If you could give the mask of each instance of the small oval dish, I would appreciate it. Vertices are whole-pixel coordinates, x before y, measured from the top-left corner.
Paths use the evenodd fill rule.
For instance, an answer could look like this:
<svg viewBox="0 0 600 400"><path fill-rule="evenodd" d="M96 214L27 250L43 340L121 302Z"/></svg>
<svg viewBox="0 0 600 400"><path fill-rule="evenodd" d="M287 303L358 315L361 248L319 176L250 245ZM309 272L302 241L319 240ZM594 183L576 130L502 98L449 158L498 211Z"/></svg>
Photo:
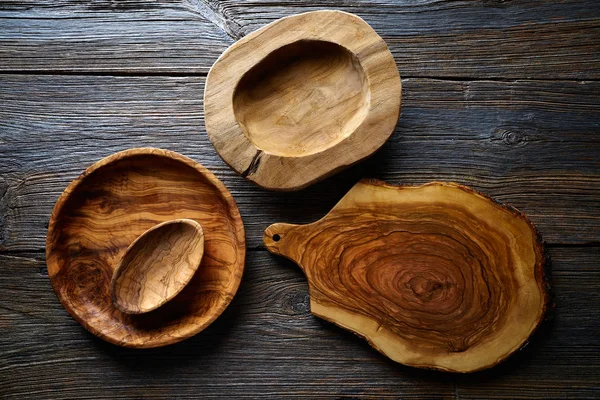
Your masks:
<svg viewBox="0 0 600 400"><path fill-rule="evenodd" d="M110 287L112 303L121 311L130 314L139 314L153 311L172 299L189 283L199 266L204 253L204 234L202 226L192 219L178 219L160 223L141 234L127 249L114 271Z"/></svg>
<svg viewBox="0 0 600 400"><path fill-rule="evenodd" d="M126 347L143 348L157 347L175 343L198 333L211 324L227 307L237 291L243 274L245 259L245 235L242 220L234 200L221 181L205 168L191 159L171 151L148 148L137 148L116 153L93 164L68 186L58 200L51 215L46 242L46 255L49 277L55 293L67 311L90 332L109 342ZM204 253L201 264L189 283L170 301L153 311L142 314L126 314L116 308L111 300L110 285L114 270L130 244L143 233L159 223L180 218L195 220L204 228Z"/></svg>
<svg viewBox="0 0 600 400"><path fill-rule="evenodd" d="M393 132L399 118L401 102L401 81L395 62L384 40L363 20L354 14L328 10L305 13L280 19L244 37L225 51L212 67L207 78L204 97L206 131L217 152L230 167L249 180L267 189L286 191L302 189L368 157L381 147Z"/></svg>

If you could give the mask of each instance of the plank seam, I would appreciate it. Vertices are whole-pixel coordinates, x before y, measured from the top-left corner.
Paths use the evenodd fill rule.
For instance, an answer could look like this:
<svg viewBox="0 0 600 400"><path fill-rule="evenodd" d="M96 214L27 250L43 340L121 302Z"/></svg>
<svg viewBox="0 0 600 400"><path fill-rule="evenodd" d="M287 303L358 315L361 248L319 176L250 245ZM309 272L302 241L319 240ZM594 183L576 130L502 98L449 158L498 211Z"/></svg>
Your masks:
<svg viewBox="0 0 600 400"><path fill-rule="evenodd" d="M0 256L15 256L33 254L45 254L46 250L45 248L36 248L32 249L0 249ZM267 251L265 247L261 245L257 246L247 247L246 250L248 252L254 252Z"/></svg>
<svg viewBox="0 0 600 400"><path fill-rule="evenodd" d="M583 243L545 243L546 248L556 249L571 248L577 249L596 248L600 248L600 242L587 242ZM45 254L45 248L38 248L34 249L0 249L0 256L4 255L9 256L17 256L21 254L30 254L34 253L41 254ZM248 252L256 252L267 251L264 245L258 245L251 247L247 247L246 250Z"/></svg>
<svg viewBox="0 0 600 400"><path fill-rule="evenodd" d="M119 70L109 71L85 71L63 70L4 70L0 69L0 75L34 75L41 76L45 75L52 76L84 76L109 77L113 76L117 77L121 76L128 77L145 77L149 76L168 77L206 77L208 72L159 72L134 70L130 71Z"/></svg>
<svg viewBox="0 0 600 400"><path fill-rule="evenodd" d="M61 70L21 70L17 69L13 70L4 70L0 69L0 75L42 75L55 76L95 76L100 77L104 76L109 77L113 76L117 77L121 76L128 77L145 77L149 76L166 77L205 77L209 74L203 71L195 72L159 71L153 71L133 70L129 71L123 70L89 71ZM402 75L402 81L413 79L434 80L452 82L491 82L508 83L531 82L570 82L583 84L587 83L600 82L598 78L586 79L556 78L512 78L490 77L475 77L463 76L464 77L442 76Z"/></svg>

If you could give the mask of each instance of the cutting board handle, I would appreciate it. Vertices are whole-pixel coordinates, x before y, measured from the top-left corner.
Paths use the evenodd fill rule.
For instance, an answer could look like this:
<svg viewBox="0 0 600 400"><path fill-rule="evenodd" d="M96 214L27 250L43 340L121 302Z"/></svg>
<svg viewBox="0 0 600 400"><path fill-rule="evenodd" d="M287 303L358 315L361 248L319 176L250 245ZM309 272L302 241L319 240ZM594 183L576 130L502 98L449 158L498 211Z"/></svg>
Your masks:
<svg viewBox="0 0 600 400"><path fill-rule="evenodd" d="M274 254L283 256L297 263L298 264L300 255L298 250L300 250L296 240L285 240L291 238L293 235L298 240L297 234L302 226L302 225L289 224L285 223L276 223L269 226L264 232L263 239L267 250Z"/></svg>

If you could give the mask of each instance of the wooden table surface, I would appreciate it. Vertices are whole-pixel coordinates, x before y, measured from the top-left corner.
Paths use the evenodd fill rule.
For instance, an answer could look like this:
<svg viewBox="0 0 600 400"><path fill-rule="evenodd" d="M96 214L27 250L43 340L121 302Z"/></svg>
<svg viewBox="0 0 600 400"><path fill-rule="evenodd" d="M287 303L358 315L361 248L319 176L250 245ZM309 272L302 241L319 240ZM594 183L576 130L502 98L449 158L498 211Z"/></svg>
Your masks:
<svg viewBox="0 0 600 400"><path fill-rule="evenodd" d="M518 0L322 1L106 0L91 1L5 0L0 5L0 397L13 398L299 398L306 399L329 398L600 398L600 8L596 0ZM360 339L310 315L306 280L296 265L267 253L261 242L263 228L276 221L306 223L322 217L358 179L366 175L393 183L418 184L434 180L453 181L471 186L523 211L539 226L551 257L556 310L526 348L494 369L470 375L456 375L413 369L390 362ZM51 210L60 193L86 166L114 152L143 145L171 149L195 159L213 171L233 193L244 219L248 245L246 270L239 293L224 314L206 331L175 346L145 351L128 350L108 344L88 333L65 312L52 291L45 264L45 236ZM389 142L371 159L304 191L286 194L263 191L232 172L216 155L204 131L202 97L207 71L222 51L243 35L284 15L325 8L336 8L361 15L387 41L403 79L403 111L398 127Z"/></svg>

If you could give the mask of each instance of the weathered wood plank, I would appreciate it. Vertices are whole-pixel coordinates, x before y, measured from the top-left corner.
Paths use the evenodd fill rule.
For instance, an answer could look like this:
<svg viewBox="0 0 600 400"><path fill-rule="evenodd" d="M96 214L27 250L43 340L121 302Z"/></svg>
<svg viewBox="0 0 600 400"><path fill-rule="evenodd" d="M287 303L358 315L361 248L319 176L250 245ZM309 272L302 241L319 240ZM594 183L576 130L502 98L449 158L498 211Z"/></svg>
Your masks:
<svg viewBox="0 0 600 400"><path fill-rule="evenodd" d="M545 1L523 0L506 2L484 0L460 2L450 0L417 2L382 0L342 1L326 0L311 2L288 0L279 2L263 1L172 0L167 2L143 2L138 0L81 2L36 0L31 2L13 1L3 5L0 16L0 71L58 71L91 72L125 71L132 73L205 73L223 49L235 39L280 17L313 10L333 8L355 13L370 23L389 45L402 76L419 77L520 78L559 79L599 79L600 18L597 5L593 0L563 1L557 0Z"/></svg>
<svg viewBox="0 0 600 400"><path fill-rule="evenodd" d="M282 221L306 223L322 217L357 180L363 177L375 177L394 183L418 184L434 180L455 181L472 186L528 213L549 243L578 243L597 242L600 235L600 173L600 139L597 121L600 113L600 82L462 82L421 79L404 79L404 107L400 122L391 140L370 160L309 189L294 193L275 193L260 189L236 175L218 158L204 131L202 112L203 77L109 77L0 75L0 209L0 250L40 250L44 248L46 227L54 203L62 191L85 167L111 153L131 147L154 146L175 150L196 159L216 173L234 195L243 215L250 247L261 246L263 229L271 223Z"/></svg>
<svg viewBox="0 0 600 400"><path fill-rule="evenodd" d="M430 0L415 2L384 0L347 1L323 0L311 3L297 0L240 2L233 0L209 2L219 4L238 24L242 32L248 32L285 15L325 8L336 8L361 15L386 40L395 58L402 76L453 77L496 77L561 79L589 79L598 78L597 55L600 49L600 14L593 1L576 1L572 2L523 0L515 1L479 1L459 2L451 0Z"/></svg>
<svg viewBox="0 0 600 400"><path fill-rule="evenodd" d="M234 40L207 18L211 16L197 7L177 2L103 1L89 3L66 1L53 2L18 2L2 4L0 14L0 71L55 71L73 73L104 73L115 71L126 73L163 73L180 72L205 74L216 59Z"/></svg>
<svg viewBox="0 0 600 400"><path fill-rule="evenodd" d="M307 285L299 269L290 262L261 251L249 252L246 272L239 292L229 309L206 331L191 339L170 347L146 351L119 348L95 338L69 317L53 294L45 269L43 253L0 255L0 305L0 369L3 379L0 394L16 398L140 398L196 398L200 395L210 397L247 398L269 395L279 398L399 398L454 398L454 383L460 398L504 398L537 397L541 398L594 397L600 395L600 339L598 335L600 302L596 301L600 280L598 265L600 248L551 248L557 308L554 321L546 323L527 348L494 369L473 375L461 376L412 369L395 364L373 350L360 339L311 315L309 311Z"/></svg>
<svg viewBox="0 0 600 400"><path fill-rule="evenodd" d="M600 236L600 93L600 67L600 10L592 0L440 1L361 0L357 1L227 1L195 0L141 1L8 0L0 3L0 71L61 74L122 75L150 74L197 75L189 77L40 76L0 75L0 318L0 398L176 398L218 397L253 398L271 395L276 398L600 398L599 271L600 247L560 247L560 243L598 245ZM250 249L260 247L262 229L275 221L306 223L323 216L359 177L370 176L396 183L421 183L433 180L450 180L473 186L528 213L550 243L557 308L554 321L547 324L527 348L494 370L467 376L445 375L398 366L379 355L360 339L309 315L306 281L293 264L260 251L250 251L244 282L230 309L206 332L176 346L143 352L117 348L91 336L67 315L52 292L45 271L43 252L47 222L55 200L67 184L89 164L113 152L136 146L160 146L191 156L213 170L232 191L243 213ZM338 8L363 16L387 41L403 77L433 77L453 79L404 79L404 113L394 136L374 158L303 192L283 194L263 191L233 174L215 154L204 132L202 112L203 74L234 39L284 15L324 8Z"/></svg>

